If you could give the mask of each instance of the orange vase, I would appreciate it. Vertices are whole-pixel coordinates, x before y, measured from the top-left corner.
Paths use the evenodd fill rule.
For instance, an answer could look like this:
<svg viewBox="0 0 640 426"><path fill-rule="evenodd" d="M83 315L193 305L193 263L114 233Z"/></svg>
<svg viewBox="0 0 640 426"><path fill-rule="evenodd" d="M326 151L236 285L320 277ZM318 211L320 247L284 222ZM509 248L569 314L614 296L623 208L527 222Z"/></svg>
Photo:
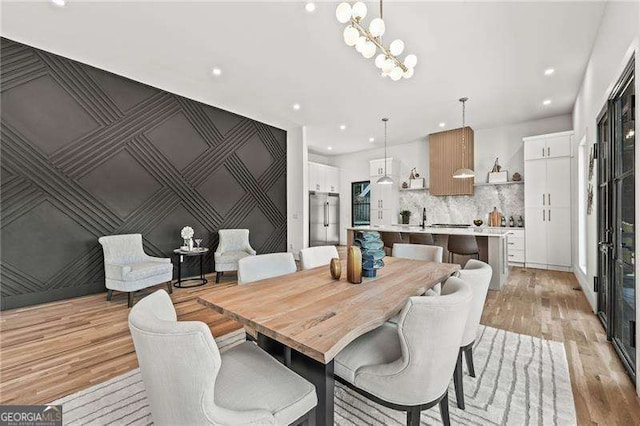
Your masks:
<svg viewBox="0 0 640 426"><path fill-rule="evenodd" d="M347 257L347 280L351 283L358 284L362 282L362 257L361 252L359 247L355 246L351 246L348 250Z"/></svg>

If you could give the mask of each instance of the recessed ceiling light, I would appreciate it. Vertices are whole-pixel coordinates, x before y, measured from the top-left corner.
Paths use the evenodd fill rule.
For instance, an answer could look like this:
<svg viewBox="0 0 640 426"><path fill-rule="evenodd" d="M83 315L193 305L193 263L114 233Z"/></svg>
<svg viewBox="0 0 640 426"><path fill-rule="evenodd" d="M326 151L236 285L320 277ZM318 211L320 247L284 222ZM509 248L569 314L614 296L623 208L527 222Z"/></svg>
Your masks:
<svg viewBox="0 0 640 426"><path fill-rule="evenodd" d="M345 130L346 129L346 125L342 124L339 126L340 131L341 130Z"/></svg>
<svg viewBox="0 0 640 426"><path fill-rule="evenodd" d="M66 0L51 0L53 4L60 7L64 7L66 3Z"/></svg>
<svg viewBox="0 0 640 426"><path fill-rule="evenodd" d="M442 122L440 124L439 122L439 127L445 127L446 123Z"/></svg>
<svg viewBox="0 0 640 426"><path fill-rule="evenodd" d="M332 149L332 147L330 146L327 148L330 152Z"/></svg>
<svg viewBox="0 0 640 426"><path fill-rule="evenodd" d="M305 10L310 13L314 12L316 9L316 4L313 2L307 2L305 6Z"/></svg>
<svg viewBox="0 0 640 426"><path fill-rule="evenodd" d="M547 106L551 104L553 102L549 99L545 99L543 102L543 105Z"/></svg>
<svg viewBox="0 0 640 426"><path fill-rule="evenodd" d="M299 111L301 107L300 104L297 103L292 105L293 109L297 111L298 109Z"/></svg>
<svg viewBox="0 0 640 426"><path fill-rule="evenodd" d="M212 74L215 76L220 76L222 72L220 68L215 67L215 68L212 69Z"/></svg>
<svg viewBox="0 0 640 426"><path fill-rule="evenodd" d="M369 138L369 142L374 142L375 140L375 138L371 137Z"/></svg>
<svg viewBox="0 0 640 426"><path fill-rule="evenodd" d="M554 68L548 68L544 71L544 75L547 76L549 76L553 74L554 74L555 71Z"/></svg>

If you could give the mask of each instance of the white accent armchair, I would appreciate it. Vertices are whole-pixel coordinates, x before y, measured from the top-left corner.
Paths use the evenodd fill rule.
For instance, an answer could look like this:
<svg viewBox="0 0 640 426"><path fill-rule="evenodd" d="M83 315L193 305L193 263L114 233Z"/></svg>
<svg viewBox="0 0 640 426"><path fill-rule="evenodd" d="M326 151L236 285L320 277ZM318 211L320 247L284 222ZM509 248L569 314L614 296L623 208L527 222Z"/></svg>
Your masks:
<svg viewBox="0 0 640 426"><path fill-rule="evenodd" d="M296 264L292 253L271 253L257 256L244 258L239 261L238 274L238 285L246 284L261 280L280 276L296 272L297 270Z"/></svg>
<svg viewBox="0 0 640 426"><path fill-rule="evenodd" d="M130 312L129 324L153 421L157 425L236 425L297 424L315 417L314 408L317 404L316 392L312 384L281 364L253 343L245 342L233 347L221 354L207 325L199 321L177 321L176 313L170 298L166 292L159 290L139 302Z"/></svg>
<svg viewBox="0 0 640 426"><path fill-rule="evenodd" d="M149 256L144 252L141 234L124 234L122 235L104 236L97 239L103 248L105 271L105 285L108 291L106 300L110 301L114 290L128 293L128 306L132 308L134 301L134 293L139 290L166 282L168 291L172 292L173 267L170 258L161 258Z"/></svg>
<svg viewBox="0 0 640 426"><path fill-rule="evenodd" d="M401 313L398 324L386 323L353 341L334 358L335 374L338 380L374 402L393 409L407 412L407 426L419 426L421 411L439 404L443 423L449 426L448 389L454 369L472 298L472 291L468 285L458 278L450 277L443 287L450 293L437 297L410 297Z"/></svg>
<svg viewBox="0 0 640 426"><path fill-rule="evenodd" d="M219 239L218 246L214 254L216 277L216 283L218 283L225 272L238 270L238 261L244 257L256 255L256 251L251 247L249 240L249 229L222 229L218 231Z"/></svg>

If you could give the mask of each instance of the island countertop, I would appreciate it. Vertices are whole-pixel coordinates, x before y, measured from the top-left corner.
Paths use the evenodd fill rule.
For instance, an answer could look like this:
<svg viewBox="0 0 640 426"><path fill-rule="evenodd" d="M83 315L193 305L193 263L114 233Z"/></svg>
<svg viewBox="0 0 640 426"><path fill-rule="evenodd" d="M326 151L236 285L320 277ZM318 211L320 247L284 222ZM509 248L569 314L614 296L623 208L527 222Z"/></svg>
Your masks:
<svg viewBox="0 0 640 426"><path fill-rule="evenodd" d="M490 237L505 238L511 229L523 229L521 228L507 228L481 227L453 228L431 227L428 226L423 229L422 227L413 225L387 225L383 226L363 226L347 227L347 231L367 231L390 232L413 233L452 235L468 235Z"/></svg>

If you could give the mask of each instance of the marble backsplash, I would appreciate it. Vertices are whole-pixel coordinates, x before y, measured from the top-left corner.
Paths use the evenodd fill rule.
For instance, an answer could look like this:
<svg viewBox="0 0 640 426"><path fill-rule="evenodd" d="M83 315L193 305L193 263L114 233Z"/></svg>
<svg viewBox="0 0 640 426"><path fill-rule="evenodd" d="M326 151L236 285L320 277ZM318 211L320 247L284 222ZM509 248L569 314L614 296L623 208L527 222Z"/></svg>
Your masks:
<svg viewBox="0 0 640 426"><path fill-rule="evenodd" d="M426 224L441 223L459 223L471 224L474 219L481 219L487 224L489 214L495 206L508 220L510 216L514 216L514 221L521 215L526 220L524 216L524 184L518 184L504 185L475 186L473 196L432 196L428 190L406 191L400 191L399 204L401 210L408 210L412 212L409 223L416 224L421 222L423 208L426 208Z"/></svg>

